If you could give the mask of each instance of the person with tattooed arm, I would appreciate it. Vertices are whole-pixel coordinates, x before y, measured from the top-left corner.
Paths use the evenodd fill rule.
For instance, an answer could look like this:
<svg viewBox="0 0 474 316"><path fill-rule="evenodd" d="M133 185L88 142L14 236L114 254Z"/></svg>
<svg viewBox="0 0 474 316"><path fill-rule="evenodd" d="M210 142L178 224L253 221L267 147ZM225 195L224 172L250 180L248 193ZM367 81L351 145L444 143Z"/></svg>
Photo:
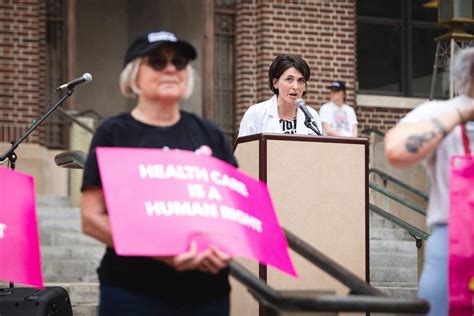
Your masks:
<svg viewBox="0 0 474 316"><path fill-rule="evenodd" d="M461 125L465 124L470 145L474 147L474 122L469 122L474 120L474 48L460 50L455 57L453 69L453 78L456 84L457 97L444 101L430 101L419 106L405 116L395 127L388 131L385 137L385 156L391 164L398 167L408 166L419 162L423 163L431 182L427 215L427 222L432 231L426 245L424 266L419 285L419 296L429 301L431 307L429 315L448 315L448 229L450 156L464 154L464 148L462 138Z"/></svg>

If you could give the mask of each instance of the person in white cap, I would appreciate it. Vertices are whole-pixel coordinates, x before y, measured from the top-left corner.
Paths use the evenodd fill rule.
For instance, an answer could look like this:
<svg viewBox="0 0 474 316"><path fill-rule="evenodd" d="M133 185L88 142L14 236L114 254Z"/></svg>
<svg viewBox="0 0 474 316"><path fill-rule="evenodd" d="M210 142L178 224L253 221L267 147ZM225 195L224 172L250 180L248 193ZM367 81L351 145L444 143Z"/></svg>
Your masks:
<svg viewBox="0 0 474 316"><path fill-rule="evenodd" d="M321 106L319 113L325 135L330 136L357 137L358 133L357 125L358 123L354 109L345 103L346 91L346 85L344 81L334 81L326 88L330 89L330 99L331 101Z"/></svg>
<svg viewBox="0 0 474 316"><path fill-rule="evenodd" d="M85 166L82 188L83 195L81 203L82 225L85 233L104 243L107 247L98 270L100 285L99 315L229 315L229 288L228 267L231 257L214 246L198 253L196 243L191 243L187 252L173 256L159 257L119 256L115 251L97 163L96 148L100 146L184 149L202 152L207 148L208 153L235 166L237 165L232 150L223 133L212 123L180 109L180 102L193 92L193 70L188 62L196 58L196 50L188 43L179 39L171 32L161 31L142 34L129 46L124 59L124 67L120 76L120 87L123 95L135 98L136 104L132 111L109 118L100 124L94 136ZM158 239L161 233L156 231Z"/></svg>

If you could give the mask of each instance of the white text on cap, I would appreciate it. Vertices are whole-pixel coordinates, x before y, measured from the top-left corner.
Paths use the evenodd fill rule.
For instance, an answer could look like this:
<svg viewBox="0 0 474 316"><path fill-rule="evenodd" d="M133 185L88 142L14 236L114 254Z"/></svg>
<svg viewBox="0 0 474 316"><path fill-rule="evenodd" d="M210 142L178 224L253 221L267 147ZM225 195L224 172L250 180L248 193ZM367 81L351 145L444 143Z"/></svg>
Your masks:
<svg viewBox="0 0 474 316"><path fill-rule="evenodd" d="M164 41L177 42L177 38L176 37L173 33L162 31L158 32L150 33L148 35L148 40L150 43L160 41Z"/></svg>

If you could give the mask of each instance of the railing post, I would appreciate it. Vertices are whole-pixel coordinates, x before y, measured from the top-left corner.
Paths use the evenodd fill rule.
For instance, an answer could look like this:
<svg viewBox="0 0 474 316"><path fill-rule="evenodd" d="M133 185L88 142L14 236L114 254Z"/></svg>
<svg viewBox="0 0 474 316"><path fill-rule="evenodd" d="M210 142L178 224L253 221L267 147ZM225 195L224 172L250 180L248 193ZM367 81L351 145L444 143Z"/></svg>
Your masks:
<svg viewBox="0 0 474 316"><path fill-rule="evenodd" d="M93 135L89 132L76 124L72 123L70 130L70 150L80 150L86 152L88 152L91 140ZM73 169L70 170L69 185L71 200L72 206L79 206L81 193L80 188L82 181L83 170ZM89 117L81 117L76 119L93 130L94 127L94 119Z"/></svg>
<svg viewBox="0 0 474 316"><path fill-rule="evenodd" d="M423 269L424 261L424 251L425 245L424 240L418 239L416 240L417 252L417 272L418 280L420 280L421 274Z"/></svg>

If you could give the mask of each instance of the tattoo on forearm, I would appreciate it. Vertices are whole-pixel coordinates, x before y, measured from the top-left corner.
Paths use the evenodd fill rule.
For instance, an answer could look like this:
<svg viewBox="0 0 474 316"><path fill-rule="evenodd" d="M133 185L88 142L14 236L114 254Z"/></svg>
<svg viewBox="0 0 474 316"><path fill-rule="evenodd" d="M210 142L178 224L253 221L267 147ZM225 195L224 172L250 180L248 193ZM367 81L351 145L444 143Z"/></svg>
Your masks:
<svg viewBox="0 0 474 316"><path fill-rule="evenodd" d="M426 143L436 137L436 133L433 131L428 131L418 135L409 136L407 139L405 146L407 151L411 153L417 153L424 143Z"/></svg>
<svg viewBox="0 0 474 316"><path fill-rule="evenodd" d="M441 139L447 136L447 131L441 122L436 118L432 118L431 121L433 125L437 131L428 131L421 134L410 136L407 139L405 146L408 152L416 154L425 143L427 143L436 137L438 133L441 135Z"/></svg>
<svg viewBox="0 0 474 316"><path fill-rule="evenodd" d="M431 122L432 122L435 127L437 128L440 133L442 137L443 138L447 136L447 131L441 122L436 118L432 118Z"/></svg>

